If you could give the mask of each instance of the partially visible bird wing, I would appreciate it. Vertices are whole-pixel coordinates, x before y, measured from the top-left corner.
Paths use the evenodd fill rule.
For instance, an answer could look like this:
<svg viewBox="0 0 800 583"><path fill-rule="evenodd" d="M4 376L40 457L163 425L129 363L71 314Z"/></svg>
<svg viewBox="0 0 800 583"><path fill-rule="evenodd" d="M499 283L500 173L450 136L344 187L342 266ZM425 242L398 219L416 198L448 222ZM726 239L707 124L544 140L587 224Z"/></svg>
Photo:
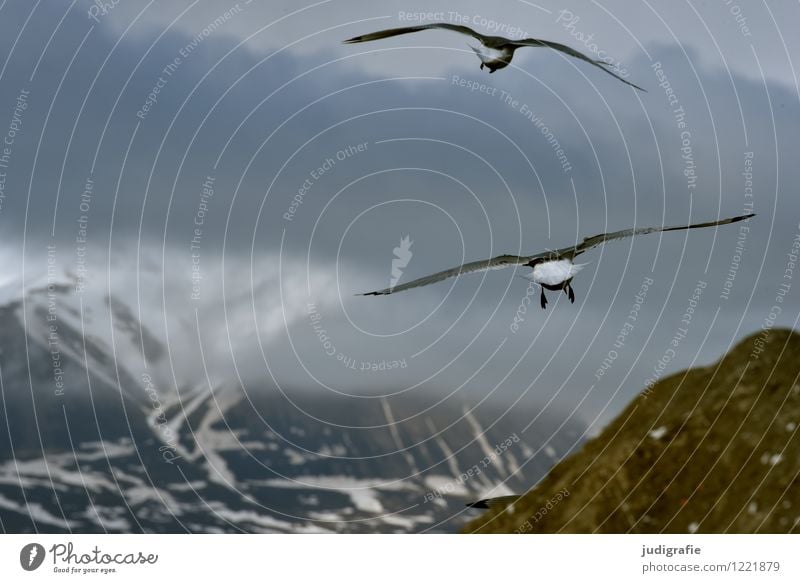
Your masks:
<svg viewBox="0 0 800 583"><path fill-rule="evenodd" d="M605 243L615 240L619 240L624 238L652 233L721 226L751 218L755 214L747 214L745 215L708 222L677 226L646 227L622 230L610 233L602 234L585 238L579 245L558 250L555 253L560 257L572 259L577 256L593 248Z"/></svg>
<svg viewBox="0 0 800 583"><path fill-rule="evenodd" d="M602 70L628 85L646 93L646 90L628 81L607 68L610 64L603 61L594 59L566 45L554 42L531 38L518 40L510 40L508 44L520 47L528 46L529 47L544 47L553 49L564 53L575 58L582 60L600 68Z"/></svg>
<svg viewBox="0 0 800 583"><path fill-rule="evenodd" d="M482 42L486 39L484 36L470 28L465 26L446 23L432 23L430 24L396 28L383 30L351 38L342 42L349 44L378 40L404 34L416 32L431 29L443 29L461 33L473 37Z"/></svg>
<svg viewBox="0 0 800 583"><path fill-rule="evenodd" d="M519 495L508 495L498 497L483 499L475 502L469 503L465 506L472 508L481 509L490 509L502 507L505 507L515 502L522 497Z"/></svg>
<svg viewBox="0 0 800 583"><path fill-rule="evenodd" d="M464 274L504 268L528 263L535 256L529 257L523 257L512 255L502 255L487 260L477 261L469 263L433 274L393 287L357 295L386 295L439 282L446 279Z"/></svg>

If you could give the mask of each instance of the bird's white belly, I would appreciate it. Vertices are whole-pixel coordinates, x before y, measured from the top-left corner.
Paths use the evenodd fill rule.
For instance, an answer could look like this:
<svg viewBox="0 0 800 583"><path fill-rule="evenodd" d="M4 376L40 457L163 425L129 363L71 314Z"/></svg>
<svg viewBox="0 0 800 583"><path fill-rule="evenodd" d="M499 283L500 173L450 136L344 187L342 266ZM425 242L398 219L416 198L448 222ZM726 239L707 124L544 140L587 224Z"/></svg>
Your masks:
<svg viewBox="0 0 800 583"><path fill-rule="evenodd" d="M550 285L558 285L571 278L580 270L580 266L577 266L569 260L565 259L540 263L534 266L531 278L536 283Z"/></svg>
<svg viewBox="0 0 800 583"><path fill-rule="evenodd" d="M494 64L502 62L506 63L509 61L512 55L510 51L489 48L482 45L478 48L474 49L481 61L485 64Z"/></svg>

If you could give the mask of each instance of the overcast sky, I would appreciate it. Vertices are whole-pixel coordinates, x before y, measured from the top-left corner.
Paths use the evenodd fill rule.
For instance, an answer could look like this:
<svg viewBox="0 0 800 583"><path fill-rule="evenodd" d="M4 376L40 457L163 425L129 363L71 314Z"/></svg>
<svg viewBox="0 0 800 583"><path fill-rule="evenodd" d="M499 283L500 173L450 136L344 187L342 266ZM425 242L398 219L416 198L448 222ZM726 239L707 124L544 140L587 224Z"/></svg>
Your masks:
<svg viewBox="0 0 800 583"><path fill-rule="evenodd" d="M800 228L797 54L800 42L792 26L800 17L797 2L526 2L252 2L122 2L103 11L89 1L35 3L11 0L0 7L0 133L11 140L2 172L3 281L19 286L39 276L47 266L46 245L56 244L59 270L77 273L85 234L85 300L103 311L102 296L110 293L141 309L141 319L172 346L173 367L182 379L202 380L201 349L212 382L239 376L247 387L276 383L287 389L376 395L404 392L482 397L507 405L522 397L534 416L545 407L602 423L619 411L650 379L692 365L712 363L735 342L768 322L793 327L798 317L800 283L785 277L789 252ZM395 249L408 236L410 256L399 282L500 253L530 254L613 229L712 220L751 209L759 215L749 222L714 230L658 235L615 243L584 255L587 267L574 281L576 303L551 292L547 311L538 308L538 292L511 270L474 275L387 297L356 297L356 293L389 286ZM637 92L590 65L546 49L520 49L510 67L489 75L468 46L475 40L446 31L428 31L367 44L343 45L341 40L378 29L432 21L464 22L482 32L543 38L607 57L646 93ZM792 285L779 304L780 285Z"/></svg>

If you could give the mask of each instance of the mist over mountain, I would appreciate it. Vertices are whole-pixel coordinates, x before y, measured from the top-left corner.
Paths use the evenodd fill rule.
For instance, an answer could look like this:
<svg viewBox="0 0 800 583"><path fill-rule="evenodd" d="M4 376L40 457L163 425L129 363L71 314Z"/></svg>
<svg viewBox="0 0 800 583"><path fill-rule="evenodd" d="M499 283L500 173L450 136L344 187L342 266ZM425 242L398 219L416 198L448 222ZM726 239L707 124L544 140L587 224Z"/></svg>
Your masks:
<svg viewBox="0 0 800 583"><path fill-rule="evenodd" d="M440 392L354 397L265 384L244 388L235 378L208 384L171 379L165 372L166 347L136 318L134 309L115 297L107 297L100 314L111 319L108 343L96 318L83 314L93 331L81 319L82 302L73 281L59 280L33 288L0 306L0 426L0 527L7 532L454 532L469 518L463 503L475 496L507 493L543 476L547 469L580 442L585 428L578 422L512 412L456 398L441 400Z"/></svg>

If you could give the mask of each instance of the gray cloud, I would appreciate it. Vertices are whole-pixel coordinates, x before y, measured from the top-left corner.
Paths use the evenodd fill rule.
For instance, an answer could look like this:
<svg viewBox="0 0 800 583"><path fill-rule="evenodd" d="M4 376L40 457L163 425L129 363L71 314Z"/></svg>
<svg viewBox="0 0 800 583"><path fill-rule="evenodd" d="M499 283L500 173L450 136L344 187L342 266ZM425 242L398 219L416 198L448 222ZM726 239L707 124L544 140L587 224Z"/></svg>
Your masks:
<svg viewBox="0 0 800 583"><path fill-rule="evenodd" d="M356 48L339 45L342 38L398 22L399 11L416 12L423 4L326 3L263 28L296 8L294 4L248 5L204 34L225 9L200 2L171 24L190 3L151 6L129 28L141 7L123 2L93 25L81 8L62 14L37 12L9 52L29 6L6 6L0 27L9 59L0 86L0 129L5 129L22 88L31 91L20 134L14 144L0 220L7 235L7 276L41 271L54 223L61 267L74 269L79 216L88 216L87 264L94 286L103 286L111 269L112 293L133 300L136 277L150 289L151 322L161 336L194 338L194 308L201 312L202 336L216 376L238 372L250 382L273 374L278 381L319 390L396 392L401 390L470 391L510 403L524 393L569 409L580 403L583 417L607 419L644 385L673 339L699 280L705 283L697 313L665 370L712 361L736 339L759 328L775 303L800 215L792 185L797 184L797 87L790 56L797 40L782 29L798 8L788 2L746 7L749 37L724 2L677 10L613 3L606 9L582 7L573 30L563 26L556 9L509 2L484 15L485 4L459 3L459 12L519 26L532 34L582 47L577 33L593 36L649 93L640 94L578 62L545 51L520 52L509 69L487 76L459 37L433 32ZM589 267L576 281L577 304L528 309L517 334L509 330L528 286L512 273L489 273L387 298L361 298L351 294L388 285L394 248L405 235L414 240L404 279L491 255L561 246L586 235L636 225L685 222L744 212L745 160L751 151L755 218L750 224L729 296L723 294L740 235L738 228L627 241L591 253ZM646 277L653 278L639 317L622 347L613 347ZM198 227L203 302L191 302L192 239ZM190 343L174 355L182 375L196 374L197 349ZM314 303L336 350L331 357L315 332L307 304ZM794 326L798 303L790 294L776 323ZM658 62L678 100L671 104L652 63ZM695 182L689 181L684 131L688 131ZM80 208L88 177L93 185L88 210ZM385 371L360 370L398 361L407 364ZM599 378L597 373L612 349L618 354ZM214 196L201 197L209 176L213 177ZM305 183L291 220L284 218ZM472 92L458 80L487 86ZM384 14L389 19L348 24Z"/></svg>

